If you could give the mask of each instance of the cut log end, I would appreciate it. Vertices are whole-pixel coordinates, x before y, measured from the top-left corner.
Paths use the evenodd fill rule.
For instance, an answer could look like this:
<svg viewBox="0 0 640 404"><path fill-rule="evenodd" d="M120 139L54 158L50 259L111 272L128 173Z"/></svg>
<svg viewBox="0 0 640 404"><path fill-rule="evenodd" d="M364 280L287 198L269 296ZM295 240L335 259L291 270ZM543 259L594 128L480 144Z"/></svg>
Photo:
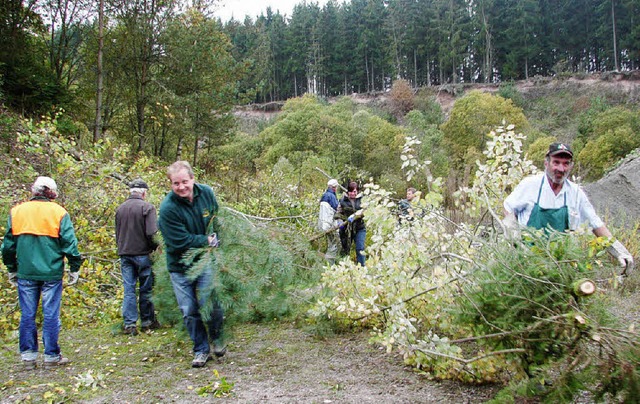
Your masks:
<svg viewBox="0 0 640 404"><path fill-rule="evenodd" d="M588 279L581 279L576 281L572 285L572 289L574 294L578 296L587 296L595 293L596 289L596 285L592 280Z"/></svg>

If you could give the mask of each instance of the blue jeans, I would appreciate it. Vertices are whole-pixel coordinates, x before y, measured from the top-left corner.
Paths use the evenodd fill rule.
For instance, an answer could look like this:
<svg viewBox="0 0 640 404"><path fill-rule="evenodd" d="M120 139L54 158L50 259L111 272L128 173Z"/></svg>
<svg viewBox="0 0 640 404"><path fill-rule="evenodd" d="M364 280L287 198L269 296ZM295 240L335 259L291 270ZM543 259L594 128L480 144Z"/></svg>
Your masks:
<svg viewBox="0 0 640 404"><path fill-rule="evenodd" d="M202 353L208 354L210 352L209 341L221 340L222 336L223 322L223 310L218 301L212 289L213 274L211 269L207 269L194 280L190 280L184 273L170 272L171 280L178 305L182 313L184 324L194 344L193 352L197 354ZM213 308L211 312L210 317L207 321L208 333L199 310L205 306L210 298L213 299Z"/></svg>
<svg viewBox="0 0 640 404"><path fill-rule="evenodd" d="M136 285L139 280L139 310L141 321L141 326L145 327L150 325L155 321L154 306L152 302L152 292L154 280L152 269L152 264L149 255L127 256L124 255L120 257L124 291L124 297L122 305L122 313L125 327L136 325L138 318L138 307L136 296Z"/></svg>
<svg viewBox="0 0 640 404"><path fill-rule="evenodd" d="M356 257L357 261L361 266L365 266L365 257L364 253L366 236L366 228L355 231L350 231L349 225L344 227L339 230L342 247L342 255L349 255L351 247L352 240L355 241Z"/></svg>
<svg viewBox="0 0 640 404"><path fill-rule="evenodd" d="M52 281L39 281L18 279L18 294L21 311L21 316L19 328L19 347L22 360L36 360L38 355L38 344L36 318L40 298L42 298L42 310L43 314L42 337L44 348L44 355L45 361L57 361L60 357L60 350L58 339L61 326L60 314L62 290L62 280Z"/></svg>

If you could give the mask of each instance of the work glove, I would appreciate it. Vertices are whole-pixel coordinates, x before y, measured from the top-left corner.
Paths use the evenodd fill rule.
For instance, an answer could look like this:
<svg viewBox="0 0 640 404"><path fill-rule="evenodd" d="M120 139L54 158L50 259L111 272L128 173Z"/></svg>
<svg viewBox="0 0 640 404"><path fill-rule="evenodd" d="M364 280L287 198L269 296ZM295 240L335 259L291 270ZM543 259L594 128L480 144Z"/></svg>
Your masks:
<svg viewBox="0 0 640 404"><path fill-rule="evenodd" d="M70 271L68 274L68 282L67 284L68 286L73 285L77 283L79 278L79 271L73 272Z"/></svg>
<svg viewBox="0 0 640 404"><path fill-rule="evenodd" d="M350 215L347 219L347 220L349 223L353 223L354 219L355 221L355 217L354 215Z"/></svg>
<svg viewBox="0 0 640 404"><path fill-rule="evenodd" d="M17 279L17 272L9 272L9 282L12 286L16 287L18 286Z"/></svg>
<svg viewBox="0 0 640 404"><path fill-rule="evenodd" d="M505 238L508 240L516 240L520 239L520 225L514 213L508 213L505 217L502 222L504 233Z"/></svg>
<svg viewBox="0 0 640 404"><path fill-rule="evenodd" d="M219 241L216 233L212 233L209 237L208 239L209 241L209 246L212 247L219 247L220 242Z"/></svg>
<svg viewBox="0 0 640 404"><path fill-rule="evenodd" d="M620 264L623 268L622 275L629 275L633 271L634 267L634 261L632 256L622 243L620 241L616 240L611 246L607 248L607 251L620 262Z"/></svg>

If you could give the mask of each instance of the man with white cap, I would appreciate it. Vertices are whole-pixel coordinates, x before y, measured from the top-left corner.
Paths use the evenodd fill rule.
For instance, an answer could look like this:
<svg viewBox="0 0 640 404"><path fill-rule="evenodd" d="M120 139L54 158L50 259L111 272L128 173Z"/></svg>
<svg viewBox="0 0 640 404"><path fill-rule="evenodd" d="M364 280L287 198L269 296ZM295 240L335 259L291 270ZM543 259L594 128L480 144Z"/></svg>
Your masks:
<svg viewBox="0 0 640 404"><path fill-rule="evenodd" d="M575 230L584 223L588 223L594 234L598 237L612 237L611 233L605 224L595 211L581 187L568 179L571 170L573 166L573 152L567 144L555 142L551 144L545 158L544 165L545 169L544 173L526 178L519 183L514 190L504 201L504 224L511 233L518 233L519 228L525 226L537 229L551 228L560 232ZM634 261L632 256L620 241L615 240L607 251L618 260L623 268L622 275L627 275L634 269Z"/></svg>
<svg viewBox="0 0 640 404"><path fill-rule="evenodd" d="M58 196L57 185L53 179L48 177L38 177L31 188L32 197L27 201L12 208L8 219L7 230L2 247L2 259L9 272L10 282L17 287L21 314L19 330L19 347L23 364L26 369L35 369L38 356L37 328L35 319L40 299L42 300L42 312L43 316L42 337L44 348L44 368L51 368L70 363L69 359L62 356L58 342L59 333L61 325L60 313L65 257L69 266L69 286L77 282L82 259L77 246L77 240L71 220L67 211L54 201Z"/></svg>
<svg viewBox="0 0 640 404"><path fill-rule="evenodd" d="M318 229L326 232L327 244L327 250L324 258L331 264L334 263L338 253L339 247L339 236L337 228L337 223L334 216L339 204L336 194L336 191L339 184L336 179L330 179L327 184L328 188L327 189L320 199L320 209L318 221Z"/></svg>

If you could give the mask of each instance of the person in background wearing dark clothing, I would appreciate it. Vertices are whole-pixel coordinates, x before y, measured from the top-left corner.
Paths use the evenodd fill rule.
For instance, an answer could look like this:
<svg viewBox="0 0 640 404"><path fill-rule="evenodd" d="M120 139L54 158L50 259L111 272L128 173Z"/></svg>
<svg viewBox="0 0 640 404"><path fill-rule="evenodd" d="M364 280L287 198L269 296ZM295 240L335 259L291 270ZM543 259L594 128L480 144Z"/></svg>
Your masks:
<svg viewBox="0 0 640 404"><path fill-rule="evenodd" d="M152 299L152 293L154 278L150 254L159 246L153 239L157 231L157 217L155 208L150 202L145 201L149 187L142 179L136 179L130 183L130 197L116 209L115 219L116 241L118 254L120 258L121 268L124 290L124 296L122 306L122 314L124 321L124 334L137 335L138 306L142 332L157 328L160 325L156 321ZM136 286L139 282L139 303L136 297Z"/></svg>
<svg viewBox="0 0 640 404"><path fill-rule="evenodd" d="M68 286L78 282L79 272L83 260L78 250L77 239L68 212L54 201L58 197L57 185L51 177L38 177L31 188L31 199L12 208L8 219L7 230L2 246L2 259L9 272L9 282L18 288L18 296L21 313L19 329L19 349L25 370L35 369L38 356L38 349L36 317L40 300L42 301L42 339L44 347L44 368L51 368L67 364L71 361L62 355L58 341L61 324L60 315L65 259L67 259L70 271Z"/></svg>
<svg viewBox="0 0 640 404"><path fill-rule="evenodd" d="M416 189L411 187L406 190L406 199L401 199L398 205L400 210L400 218L406 220L410 221L414 219L414 211L412 207L411 203L414 198L416 194Z"/></svg>
<svg viewBox="0 0 640 404"><path fill-rule="evenodd" d="M336 191L339 184L335 178L328 181L327 189L320 199L320 208L318 222L318 226L319 230L326 232L327 248L325 258L330 264L334 264L339 248L339 236L336 227L337 223L334 217L339 205L339 203L336 195Z"/></svg>
<svg viewBox="0 0 640 404"><path fill-rule="evenodd" d="M366 230L363 218L363 211L361 205L361 196L359 193L357 182L350 182L347 189L347 192L340 201L337 214L345 222L339 231L343 255L348 255L350 251L352 241L355 241L356 257L357 261L361 266L365 266L365 256L364 252L366 235Z"/></svg>
<svg viewBox="0 0 640 404"><path fill-rule="evenodd" d="M166 249L167 265L177 302L182 312L185 326L194 344L193 348L194 356L191 367L202 368L210 358L210 342L213 342L213 352L218 357L222 357L227 350L223 343L223 309L214 297L214 306L206 328L200 313L200 308L206 304L210 297L206 291L210 290L213 279L213 268L207 268L194 280L189 279L186 274L188 268L182 261L184 254L192 248L215 247L219 245L216 233L208 233L209 224L214 221L218 210L218 204L212 188L208 185L196 183L191 165L185 161L177 161L168 167L167 173L172 189L165 198L160 207L159 227L164 239Z"/></svg>

